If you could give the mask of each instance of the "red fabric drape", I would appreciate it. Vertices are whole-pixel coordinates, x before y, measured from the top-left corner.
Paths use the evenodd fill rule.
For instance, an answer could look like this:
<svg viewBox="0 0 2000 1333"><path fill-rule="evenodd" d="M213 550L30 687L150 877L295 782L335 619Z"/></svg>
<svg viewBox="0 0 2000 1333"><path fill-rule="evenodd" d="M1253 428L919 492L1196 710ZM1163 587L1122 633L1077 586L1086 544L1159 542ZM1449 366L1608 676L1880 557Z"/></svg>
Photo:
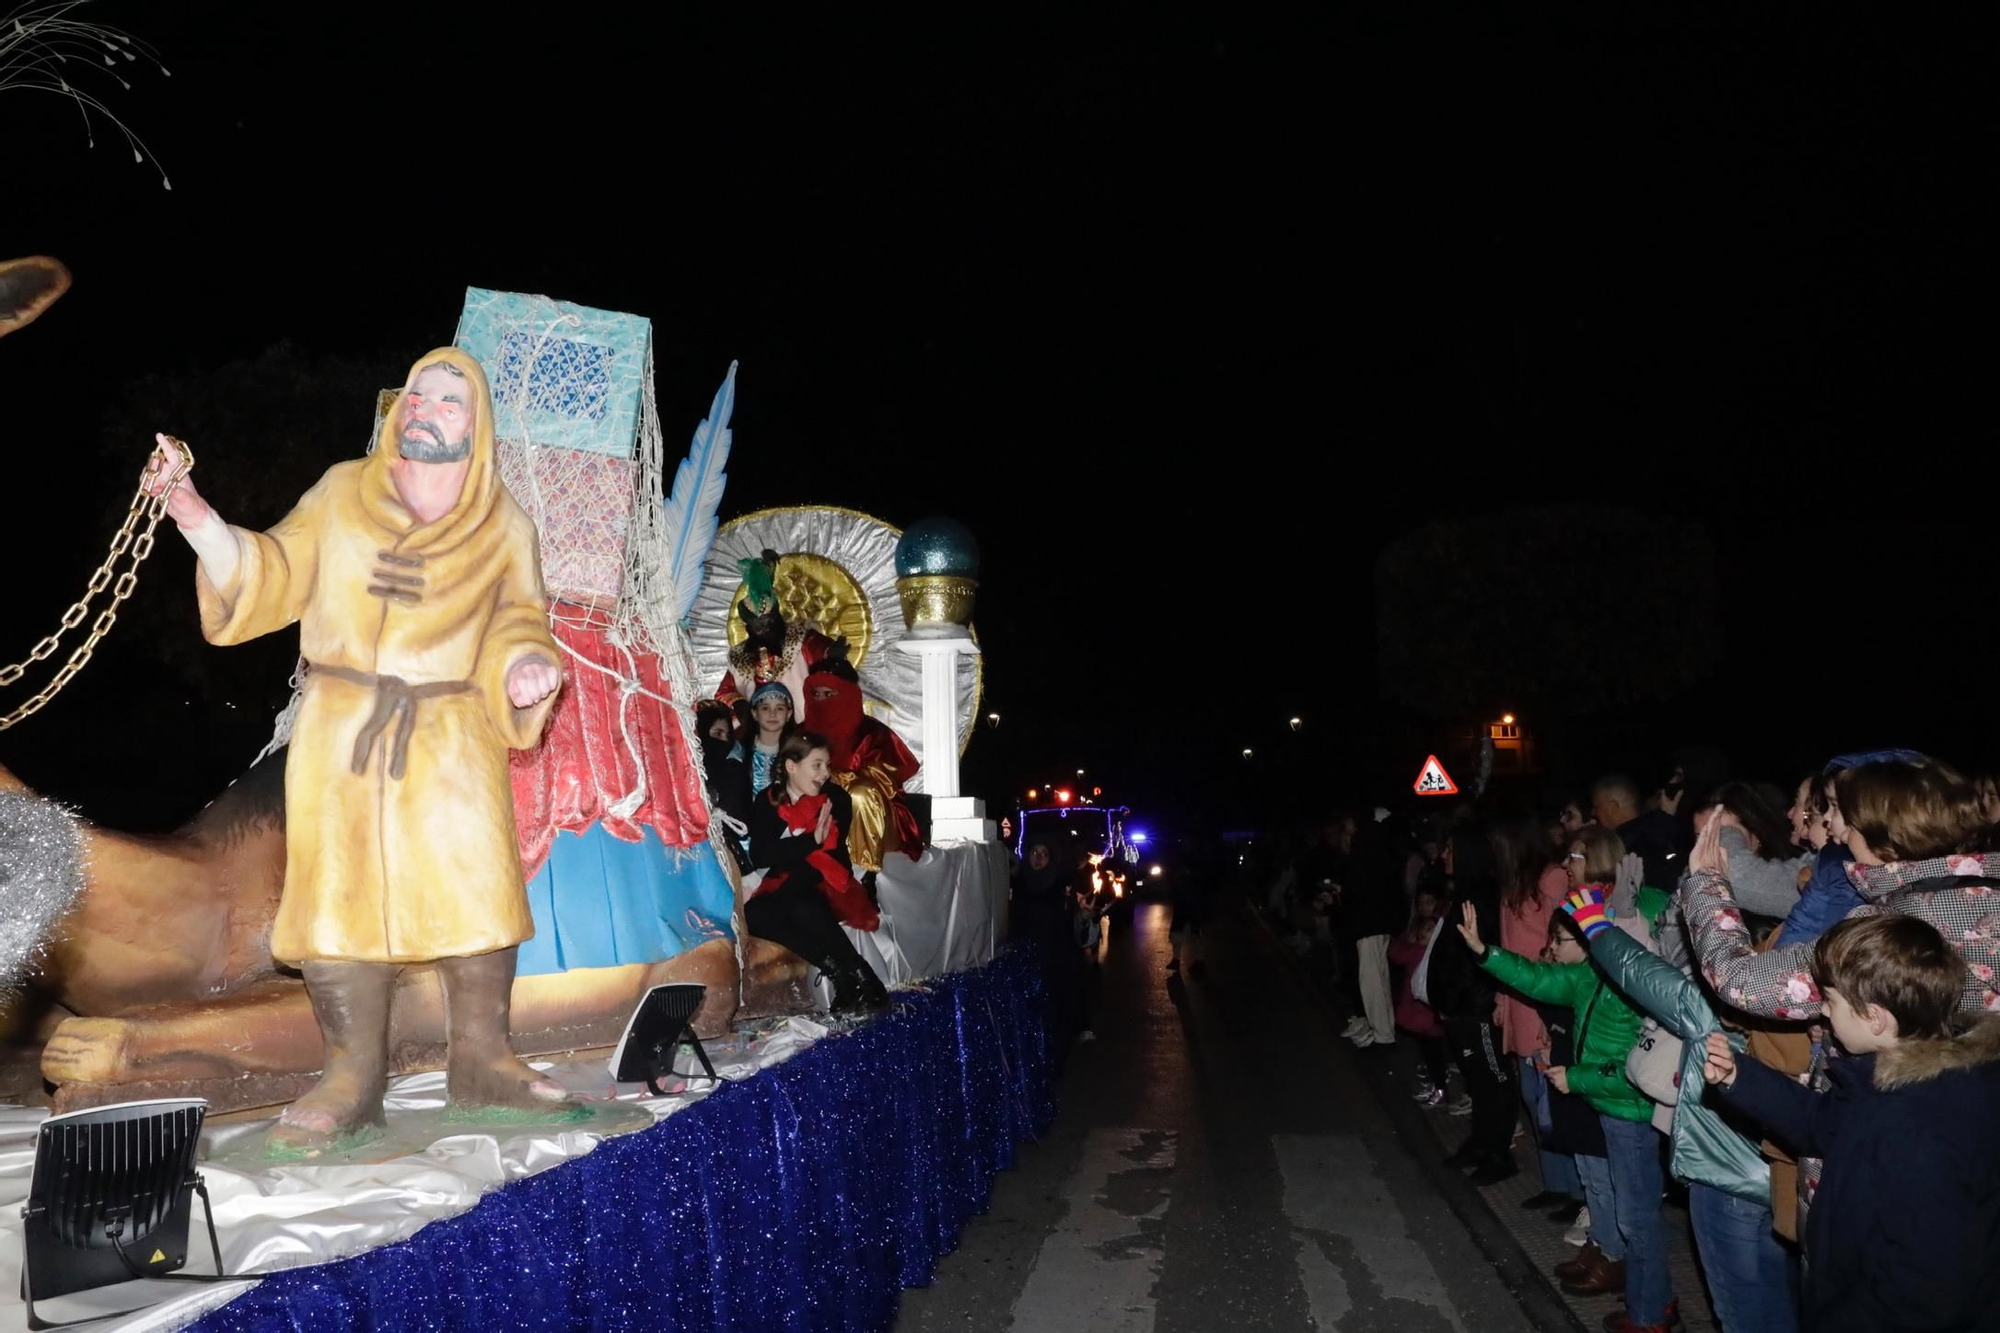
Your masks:
<svg viewBox="0 0 2000 1333"><path fill-rule="evenodd" d="M566 651L560 664L567 679L537 749L512 753L511 770L518 844L525 878L538 873L558 830L581 833L596 822L623 841L638 842L648 826L669 846L691 846L707 838L707 811L698 770L687 749L680 722L660 700L672 697L657 657L618 649L603 632L562 623L579 614L559 605L552 632L565 647L617 674L592 669ZM614 816L612 808L644 775L644 801L629 817ZM620 677L634 676L646 693L621 694Z"/></svg>

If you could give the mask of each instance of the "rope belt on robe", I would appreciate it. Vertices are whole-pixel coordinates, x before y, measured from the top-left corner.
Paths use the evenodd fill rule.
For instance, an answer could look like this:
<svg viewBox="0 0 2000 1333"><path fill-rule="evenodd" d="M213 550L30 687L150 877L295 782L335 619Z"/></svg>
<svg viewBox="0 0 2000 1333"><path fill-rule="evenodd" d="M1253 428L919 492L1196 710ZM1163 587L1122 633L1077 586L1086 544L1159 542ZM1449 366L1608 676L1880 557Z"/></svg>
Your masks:
<svg viewBox="0 0 2000 1333"><path fill-rule="evenodd" d="M440 681L412 684L396 676L374 674L339 666L309 663L310 674L320 674L372 689L375 693L374 708L356 737L352 754L352 770L357 776L365 773L376 743L394 722L395 729L388 742L388 777L400 781L405 774L408 745L414 728L418 701L471 692L477 687L467 680Z"/></svg>

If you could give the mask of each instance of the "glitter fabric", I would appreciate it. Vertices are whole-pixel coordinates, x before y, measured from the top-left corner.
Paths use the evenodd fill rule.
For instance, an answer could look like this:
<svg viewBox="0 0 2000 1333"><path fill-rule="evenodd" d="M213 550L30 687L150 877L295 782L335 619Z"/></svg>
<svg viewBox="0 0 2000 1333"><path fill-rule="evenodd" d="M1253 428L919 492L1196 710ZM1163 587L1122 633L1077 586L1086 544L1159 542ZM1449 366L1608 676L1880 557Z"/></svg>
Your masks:
<svg viewBox="0 0 2000 1333"><path fill-rule="evenodd" d="M43 956L55 924L75 905L84 883L82 841L75 816L56 803L28 793L0 792L0 992L14 993Z"/></svg>
<svg viewBox="0 0 2000 1333"><path fill-rule="evenodd" d="M492 1192L467 1214L430 1224L411 1239L342 1262L279 1273L193 1326L204 1333L318 1332L353 1329L641 1329L654 1333L720 1329L860 1333L891 1327L902 1287L925 1284L969 1217L986 1208L993 1172L1012 1165L1016 1143L1042 1133L1053 1114L1043 981L1030 952L1016 948L978 971L946 975L897 994L894 1012L714 1094L645 1132L607 1140L589 1155Z"/></svg>

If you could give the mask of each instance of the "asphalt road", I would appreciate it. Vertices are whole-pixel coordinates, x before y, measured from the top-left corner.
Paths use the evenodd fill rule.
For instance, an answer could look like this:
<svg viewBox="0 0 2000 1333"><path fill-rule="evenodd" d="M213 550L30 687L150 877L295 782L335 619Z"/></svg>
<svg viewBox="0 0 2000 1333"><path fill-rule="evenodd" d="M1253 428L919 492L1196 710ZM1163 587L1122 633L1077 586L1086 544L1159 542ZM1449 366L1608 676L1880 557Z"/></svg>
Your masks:
<svg viewBox="0 0 2000 1333"><path fill-rule="evenodd" d="M1484 1206L1435 1162L1434 1145L1393 1123L1324 1009L1247 915L1223 913L1206 935L1206 968L1185 981L1169 975L1168 909L1149 903L1103 946L1094 1042L1076 1047L1059 1088L1059 1117L1046 1140L1023 1150L1018 1167L998 1179L990 1212L972 1223L930 1287L905 1293L898 1333L1017 1329L1030 1333L1177 1333L1196 1330L1345 1331L1527 1330L1546 1290L1524 1281L1505 1234L1482 1224Z"/></svg>

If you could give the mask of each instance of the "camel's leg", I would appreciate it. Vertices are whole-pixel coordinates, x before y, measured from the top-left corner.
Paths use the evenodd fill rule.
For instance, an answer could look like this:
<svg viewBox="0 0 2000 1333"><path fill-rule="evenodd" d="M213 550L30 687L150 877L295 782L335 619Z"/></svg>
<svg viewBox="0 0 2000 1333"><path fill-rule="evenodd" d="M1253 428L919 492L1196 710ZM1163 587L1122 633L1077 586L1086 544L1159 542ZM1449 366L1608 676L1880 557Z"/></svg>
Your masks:
<svg viewBox="0 0 2000 1333"><path fill-rule="evenodd" d="M42 1055L42 1074L59 1085L185 1085L233 1080L253 1105L296 1094L297 1084L270 1076L306 1076L323 1067L322 1036L302 980L273 976L226 997L135 1008L117 1017L71 1017L60 1022ZM734 944L712 939L668 961L516 978L512 993L513 1048L522 1055L546 1055L615 1045L639 1000L651 986L674 981L699 981L709 988L694 1026L705 1038L727 1033L740 993ZM435 966L411 966L399 978L393 1007L390 1073L441 1068L445 1062L445 1000ZM756 1013L804 1012L812 1007L805 964L780 948L754 939L749 942ZM209 1094L220 1109L224 1093Z"/></svg>
<svg viewBox="0 0 2000 1333"><path fill-rule="evenodd" d="M742 1016L760 1017L807 1013L814 1011L815 1003L811 987L812 966L786 948L771 941L752 936L747 938L746 963L743 980Z"/></svg>
<svg viewBox="0 0 2000 1333"><path fill-rule="evenodd" d="M698 982L707 987L702 1006L693 1019L697 1034L709 1038L728 1033L738 1005L738 971L733 943L715 938L662 962L589 969L517 978L514 986L512 1031L516 1050L525 1055L615 1045L636 1006L651 987L672 982Z"/></svg>
<svg viewBox="0 0 2000 1333"><path fill-rule="evenodd" d="M73 1017L61 1022L43 1052L42 1073L51 1082L115 1083L145 1081L182 1081L253 1074L313 1071L321 1064L321 1035L302 981L281 977L260 982L234 994L214 999L145 1006L118 1017Z"/></svg>

